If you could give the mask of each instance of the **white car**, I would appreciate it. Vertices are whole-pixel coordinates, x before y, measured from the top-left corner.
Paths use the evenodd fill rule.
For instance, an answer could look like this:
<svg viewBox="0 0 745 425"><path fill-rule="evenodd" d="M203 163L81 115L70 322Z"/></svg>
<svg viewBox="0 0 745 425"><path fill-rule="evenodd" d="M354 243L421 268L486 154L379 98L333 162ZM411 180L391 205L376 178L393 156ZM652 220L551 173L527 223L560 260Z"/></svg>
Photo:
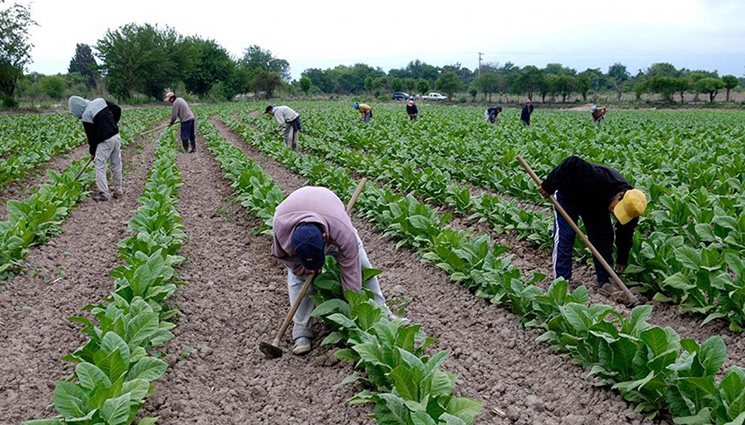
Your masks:
<svg viewBox="0 0 745 425"><path fill-rule="evenodd" d="M422 97L424 98L422 99L435 100L447 100L447 97L439 93L435 92L432 92Z"/></svg>

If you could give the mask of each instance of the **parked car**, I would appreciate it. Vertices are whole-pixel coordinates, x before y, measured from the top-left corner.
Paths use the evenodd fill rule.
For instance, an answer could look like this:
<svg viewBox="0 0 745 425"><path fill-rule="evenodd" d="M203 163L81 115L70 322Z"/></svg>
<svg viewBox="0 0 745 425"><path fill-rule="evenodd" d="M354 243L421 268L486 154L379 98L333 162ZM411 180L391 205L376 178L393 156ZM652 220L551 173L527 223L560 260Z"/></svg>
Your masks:
<svg viewBox="0 0 745 425"><path fill-rule="evenodd" d="M395 100L407 100L411 98L411 97L408 93L402 92L395 92L394 94L393 92L392 99Z"/></svg>
<svg viewBox="0 0 745 425"><path fill-rule="evenodd" d="M435 92L432 92L422 97L424 98L422 99L435 100L447 100L447 97L439 93Z"/></svg>

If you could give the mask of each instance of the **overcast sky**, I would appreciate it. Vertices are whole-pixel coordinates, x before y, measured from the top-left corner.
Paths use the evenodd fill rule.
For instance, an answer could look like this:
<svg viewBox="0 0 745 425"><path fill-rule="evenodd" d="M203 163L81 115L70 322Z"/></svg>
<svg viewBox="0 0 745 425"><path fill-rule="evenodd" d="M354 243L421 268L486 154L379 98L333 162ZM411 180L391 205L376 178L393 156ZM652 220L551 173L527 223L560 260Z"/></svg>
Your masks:
<svg viewBox="0 0 745 425"><path fill-rule="evenodd" d="M360 1L342 0L298 1L294 0L268 1L183 0L177 1L135 0L120 1L32 0L30 4L32 17L40 26L31 29L32 63L27 70L47 74L66 73L77 42L94 46L109 30L115 30L128 23L168 26L185 36L194 35L214 40L236 58L241 57L246 48L254 44L289 62L293 78L298 79L302 70L364 63L388 71L393 68L402 68L415 59L437 66L460 64L473 70L478 67L479 51L483 62L503 64L510 61L519 66L558 63L577 69L599 68L605 73L613 63L620 62L633 74L658 62L670 62L677 68L701 69L739 76L745 75L745 0L626 0L616 1L558 0L469 1L465 2L386 0ZM15 1L26 5L28 0L7 0L0 8L6 8Z"/></svg>

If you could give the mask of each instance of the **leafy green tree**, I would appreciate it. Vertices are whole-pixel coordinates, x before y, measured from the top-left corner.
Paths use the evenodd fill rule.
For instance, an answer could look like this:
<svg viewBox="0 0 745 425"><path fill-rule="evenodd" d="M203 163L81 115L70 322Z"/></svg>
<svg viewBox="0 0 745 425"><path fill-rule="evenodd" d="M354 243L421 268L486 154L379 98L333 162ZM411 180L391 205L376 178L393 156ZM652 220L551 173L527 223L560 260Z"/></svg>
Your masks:
<svg viewBox="0 0 745 425"><path fill-rule="evenodd" d="M387 88L388 84L388 80L386 76L381 76L374 79L374 89L377 90L381 90Z"/></svg>
<svg viewBox="0 0 745 425"><path fill-rule="evenodd" d="M33 26L38 24L31 18L30 11L27 7L15 4L4 10L0 11L0 92L3 98L3 103L9 106L15 106L17 102L14 97L17 84L23 73L25 68L32 60L30 54L33 45L29 40L29 29ZM1 4L5 0L0 0Z"/></svg>
<svg viewBox="0 0 745 425"><path fill-rule="evenodd" d="M41 90L43 94L55 100L62 99L66 87L66 83L65 78L60 75L56 75L52 76L47 76L43 78L40 82Z"/></svg>
<svg viewBox="0 0 745 425"><path fill-rule="evenodd" d="M657 77L676 77L680 76L680 72L672 64L666 63L656 63L651 65L646 72L646 76L650 78Z"/></svg>
<svg viewBox="0 0 745 425"><path fill-rule="evenodd" d="M525 92L528 98L532 100L533 95L535 91L539 90L542 82L543 76L542 72L536 67L531 65L523 68L519 73L515 82L514 87L515 91Z"/></svg>
<svg viewBox="0 0 745 425"><path fill-rule="evenodd" d="M678 91L678 78L670 76L662 76L658 75L647 79L644 83L645 92L660 94L664 101L673 102L672 95Z"/></svg>
<svg viewBox="0 0 745 425"><path fill-rule="evenodd" d="M299 81L299 84L301 89L306 96L307 96L309 91L312 86L312 81L306 76L302 76Z"/></svg>
<svg viewBox="0 0 745 425"><path fill-rule="evenodd" d="M310 79L313 85L319 88L322 92L327 93L332 93L334 90L334 84L329 75L325 72L320 69L316 68L309 68L304 71L301 75Z"/></svg>
<svg viewBox="0 0 745 425"><path fill-rule="evenodd" d="M264 91L267 99L272 98L274 91L282 86L283 82L278 73L266 71L262 71L254 75L251 81L251 85L255 93Z"/></svg>
<svg viewBox="0 0 745 425"><path fill-rule="evenodd" d="M725 87L725 85L721 79L715 78L707 77L701 79L696 82L696 90L700 93L709 93L709 102L714 102L715 99L719 91Z"/></svg>
<svg viewBox="0 0 745 425"><path fill-rule="evenodd" d="M429 91L431 86L428 80L424 78L418 78L417 81L416 89L418 93L425 94Z"/></svg>
<svg viewBox="0 0 745 425"><path fill-rule="evenodd" d="M119 98L129 98L135 90L156 99L160 99L167 86L176 84L177 63L174 59L180 37L173 29L167 27L163 29L147 24L141 26L131 23L113 31L109 29L102 39L98 40L96 47L98 55L102 62L101 69L106 79L106 84L109 92Z"/></svg>
<svg viewBox="0 0 745 425"><path fill-rule="evenodd" d="M685 103L685 96L684 98L685 93L693 89L693 83L691 79L686 76L681 77L677 77L676 92L679 93L681 100L681 104Z"/></svg>
<svg viewBox="0 0 745 425"><path fill-rule="evenodd" d="M540 88L539 89L539 93L541 96L542 102L545 102L545 96L549 93L552 97L552 102L555 98L555 96L559 94L559 80L560 76L555 74L551 74L546 76L542 79Z"/></svg>
<svg viewBox="0 0 745 425"><path fill-rule="evenodd" d="M240 62L253 74L257 74L263 71L273 72L280 76L282 81L287 82L291 81L290 67L288 62L283 59L275 58L269 50L263 50L259 45L252 45L246 49Z"/></svg>
<svg viewBox="0 0 745 425"><path fill-rule="evenodd" d="M405 89L409 94L413 94L416 88L417 82L417 80L413 78L405 78L403 81L403 85Z"/></svg>
<svg viewBox="0 0 745 425"><path fill-rule="evenodd" d="M368 74L364 79L363 86L365 90L369 92L373 90L374 85L374 81L372 77Z"/></svg>
<svg viewBox="0 0 745 425"><path fill-rule="evenodd" d="M479 89L472 83L468 88L467 90L470 95L471 95L472 99L475 99L479 91Z"/></svg>
<svg viewBox="0 0 745 425"><path fill-rule="evenodd" d="M441 74L436 81L436 87L437 89L445 92L448 98L448 101L451 101L453 96L456 91L461 90L463 86L460 80L455 72L452 71Z"/></svg>
<svg viewBox="0 0 745 425"><path fill-rule="evenodd" d="M483 94L484 99L487 99L488 94L488 100L491 101L492 94L498 90L499 86L499 76L496 74L491 72L487 73L483 73L475 79L473 81L472 85L479 91Z"/></svg>
<svg viewBox="0 0 745 425"><path fill-rule="evenodd" d="M584 71L576 77L575 84L577 92L582 96L583 102L587 102L587 95L590 89L591 85L591 77L587 71Z"/></svg>
<svg viewBox="0 0 745 425"><path fill-rule="evenodd" d="M195 37L188 37L179 44L177 57L179 64L179 78L184 83L186 90L202 96L209 92L212 86L218 82L228 80L234 64L227 51L213 40L205 40Z"/></svg>
<svg viewBox="0 0 745 425"><path fill-rule="evenodd" d="M558 91L562 96L562 102L566 103L566 98L574 91L575 85L575 78L570 75L560 75L557 81L558 87L557 86Z"/></svg>
<svg viewBox="0 0 745 425"><path fill-rule="evenodd" d="M86 84L88 88L95 88L97 85L97 78L99 77L98 66L93 55L90 45L78 43L76 47L75 55L71 59L68 68L68 73L78 73L87 79Z"/></svg>
<svg viewBox="0 0 745 425"><path fill-rule="evenodd" d="M608 76L614 79L616 84L621 85L629 79L631 75L627 70L626 66L620 63L615 63L609 67L608 72Z"/></svg>
<svg viewBox="0 0 745 425"><path fill-rule="evenodd" d="M721 79L726 90L726 101L729 102L730 100L730 93L731 89L735 88L739 85L739 81L737 77L733 75L724 75Z"/></svg>
<svg viewBox="0 0 745 425"><path fill-rule="evenodd" d="M403 82L400 78L396 77L397 78L392 78L390 84L391 90L395 92L399 92L403 90Z"/></svg>

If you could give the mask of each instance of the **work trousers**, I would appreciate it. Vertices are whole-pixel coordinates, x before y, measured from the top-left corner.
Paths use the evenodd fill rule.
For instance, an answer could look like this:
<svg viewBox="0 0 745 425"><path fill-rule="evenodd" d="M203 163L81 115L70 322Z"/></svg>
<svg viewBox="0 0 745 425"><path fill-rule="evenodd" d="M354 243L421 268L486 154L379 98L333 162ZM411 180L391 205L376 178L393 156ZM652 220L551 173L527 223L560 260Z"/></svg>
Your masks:
<svg viewBox="0 0 745 425"><path fill-rule="evenodd" d="M184 151L194 151L196 142L195 133L195 119L180 123L180 136L182 143ZM189 147L189 142L191 142L191 147Z"/></svg>
<svg viewBox="0 0 745 425"><path fill-rule="evenodd" d="M296 119L288 123L284 131L284 141L287 147L292 149L293 151L297 151L299 134L300 128L300 117L297 117Z"/></svg>
<svg viewBox="0 0 745 425"><path fill-rule="evenodd" d="M314 308L314 304L310 297L315 291L312 285L306 293L297 310L293 318L293 340L302 337L312 338L313 334L311 328L311 314ZM290 302L291 306L298 296L307 276L303 275L297 276L288 267L288 275L287 279ZM385 299L381 291L380 285L377 277L373 277L363 283L364 287L368 288L374 295L374 301L381 306L385 306L385 314L389 311L385 303ZM362 268L372 268L362 242L355 230L358 245Z"/></svg>
<svg viewBox="0 0 745 425"><path fill-rule="evenodd" d="M107 181L106 170L106 163L109 162L112 175L112 183L116 190L122 191L122 171L121 148L121 142L120 135L116 134L97 145L94 159L96 179L96 183L100 193L103 193L108 198L112 198Z"/></svg>
<svg viewBox="0 0 745 425"><path fill-rule="evenodd" d="M607 211L599 211L595 213L589 213L581 214L570 204L557 191L555 195L557 200L574 222L578 224L578 218L582 218L589 240L612 268L613 265L613 249L614 231ZM552 256L554 279L561 277L570 282L572 275L572 251L576 234L567 221L555 209L554 217L553 252ZM596 258L593 257L598 287L609 281L609 275Z"/></svg>

